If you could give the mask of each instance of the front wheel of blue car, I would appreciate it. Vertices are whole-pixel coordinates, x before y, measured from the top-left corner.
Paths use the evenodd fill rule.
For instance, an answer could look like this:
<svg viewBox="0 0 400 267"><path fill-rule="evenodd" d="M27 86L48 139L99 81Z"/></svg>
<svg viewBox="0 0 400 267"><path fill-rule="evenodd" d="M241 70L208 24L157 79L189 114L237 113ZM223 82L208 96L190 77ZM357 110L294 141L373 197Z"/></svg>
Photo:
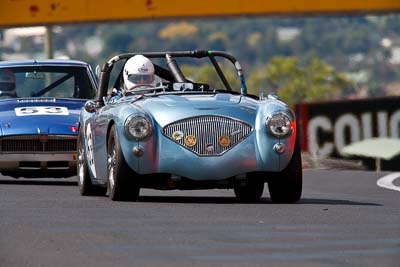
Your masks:
<svg viewBox="0 0 400 267"><path fill-rule="evenodd" d="M80 127L78 134L78 142L77 140L78 152L77 170L78 180L78 185L81 195L86 196L104 196L106 193L106 188L104 187L96 186L92 183L89 172L85 150L85 145L84 138L83 127Z"/></svg>
<svg viewBox="0 0 400 267"><path fill-rule="evenodd" d="M133 201L137 199L139 195L140 188L137 184L134 173L130 169L126 162L122 153L118 136L115 124L111 128L108 140L107 153L108 186L109 198L114 201Z"/></svg>
<svg viewBox="0 0 400 267"><path fill-rule="evenodd" d="M285 169L279 173L273 176L268 182L268 186L272 202L277 203L294 203L298 201L301 197L302 191L302 166L301 153L299 145L297 140L295 146L291 161Z"/></svg>

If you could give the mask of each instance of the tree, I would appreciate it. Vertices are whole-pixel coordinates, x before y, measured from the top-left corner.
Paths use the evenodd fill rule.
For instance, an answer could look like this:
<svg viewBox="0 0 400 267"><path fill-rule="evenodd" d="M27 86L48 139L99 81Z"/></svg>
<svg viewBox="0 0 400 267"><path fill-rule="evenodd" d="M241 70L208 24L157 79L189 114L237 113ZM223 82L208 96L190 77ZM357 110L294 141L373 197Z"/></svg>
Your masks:
<svg viewBox="0 0 400 267"><path fill-rule="evenodd" d="M335 71L333 67L327 64L318 58L314 58L305 66L300 65L297 58L293 57L273 57L269 64L260 69L249 77L249 92L255 94L259 94L260 90L255 88L267 87L267 93L275 91L279 97L290 105L304 101L327 100L340 95L341 91L351 84L344 75Z"/></svg>
<svg viewBox="0 0 400 267"><path fill-rule="evenodd" d="M195 25L185 22L181 22L183 23L172 23L168 25L164 28L159 31L159 37L162 39L171 40L175 39L179 37L192 37L196 35L198 31L198 29Z"/></svg>

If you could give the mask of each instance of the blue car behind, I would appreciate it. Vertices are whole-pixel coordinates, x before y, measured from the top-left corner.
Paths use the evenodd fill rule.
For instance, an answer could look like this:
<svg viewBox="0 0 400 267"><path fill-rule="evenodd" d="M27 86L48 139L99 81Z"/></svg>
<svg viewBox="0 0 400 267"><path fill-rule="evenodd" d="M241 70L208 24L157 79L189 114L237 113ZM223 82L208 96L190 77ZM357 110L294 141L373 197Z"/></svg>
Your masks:
<svg viewBox="0 0 400 267"><path fill-rule="evenodd" d="M69 60L34 60L30 61L0 61L0 172L4 175L8 175L16 178L21 177L35 178L40 177L68 177L76 174L77 143L77 125L80 111L86 100L94 97L96 92L96 79L89 65L85 62Z"/></svg>

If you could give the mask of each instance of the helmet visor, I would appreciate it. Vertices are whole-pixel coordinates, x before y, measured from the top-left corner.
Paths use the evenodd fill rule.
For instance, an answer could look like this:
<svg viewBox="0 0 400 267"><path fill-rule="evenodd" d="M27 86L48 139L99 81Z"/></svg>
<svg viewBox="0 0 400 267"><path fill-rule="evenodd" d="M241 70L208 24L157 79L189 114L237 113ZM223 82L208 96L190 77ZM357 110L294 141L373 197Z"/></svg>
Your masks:
<svg viewBox="0 0 400 267"><path fill-rule="evenodd" d="M128 80L133 83L136 84L152 84L154 80L154 75L150 75L136 74L129 74L128 76Z"/></svg>

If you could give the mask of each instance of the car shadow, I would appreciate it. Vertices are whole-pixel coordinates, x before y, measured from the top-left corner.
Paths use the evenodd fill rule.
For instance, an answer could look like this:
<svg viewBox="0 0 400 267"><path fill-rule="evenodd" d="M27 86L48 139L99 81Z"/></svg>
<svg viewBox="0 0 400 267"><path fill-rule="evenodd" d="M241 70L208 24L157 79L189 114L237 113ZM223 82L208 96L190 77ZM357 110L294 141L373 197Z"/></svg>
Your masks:
<svg viewBox="0 0 400 267"><path fill-rule="evenodd" d="M159 203L180 203L213 204L266 204L279 205L279 203L273 203L269 197L264 197L256 202L247 203L238 201L235 197L225 196L144 196L139 196L138 202ZM288 205L308 205L312 204L317 205L332 205L355 206L383 206L382 204L336 199L308 198L301 198L298 202L291 204L285 204ZM62 180L58 177L53 179L46 180L26 179L0 179L0 184L21 185L34 185L57 186L77 186L77 181L73 180Z"/></svg>
<svg viewBox="0 0 400 267"><path fill-rule="evenodd" d="M260 201L248 203L239 201L234 197L228 197L220 196L216 197L206 196L208 197L200 196L140 196L137 202L143 202L172 203L180 203L213 204L266 204L279 205L279 203L273 203L271 199L267 197L264 197L259 200ZM331 199L321 199L305 198L293 204L285 204L288 205L306 205L310 204L333 205L356 206L384 206L381 204L345 200Z"/></svg>
<svg viewBox="0 0 400 267"><path fill-rule="evenodd" d="M37 185L56 186L77 186L77 181L69 180L68 181L62 180L58 179L60 178L56 178L53 180L46 180L26 179L16 179L4 180L0 180L0 184L4 184L21 185Z"/></svg>
<svg viewBox="0 0 400 267"><path fill-rule="evenodd" d="M360 202L347 200L329 199L318 199L308 198L304 198L300 200L297 204L314 204L333 205L340 205L359 206L383 206L383 204L372 203L368 202Z"/></svg>

